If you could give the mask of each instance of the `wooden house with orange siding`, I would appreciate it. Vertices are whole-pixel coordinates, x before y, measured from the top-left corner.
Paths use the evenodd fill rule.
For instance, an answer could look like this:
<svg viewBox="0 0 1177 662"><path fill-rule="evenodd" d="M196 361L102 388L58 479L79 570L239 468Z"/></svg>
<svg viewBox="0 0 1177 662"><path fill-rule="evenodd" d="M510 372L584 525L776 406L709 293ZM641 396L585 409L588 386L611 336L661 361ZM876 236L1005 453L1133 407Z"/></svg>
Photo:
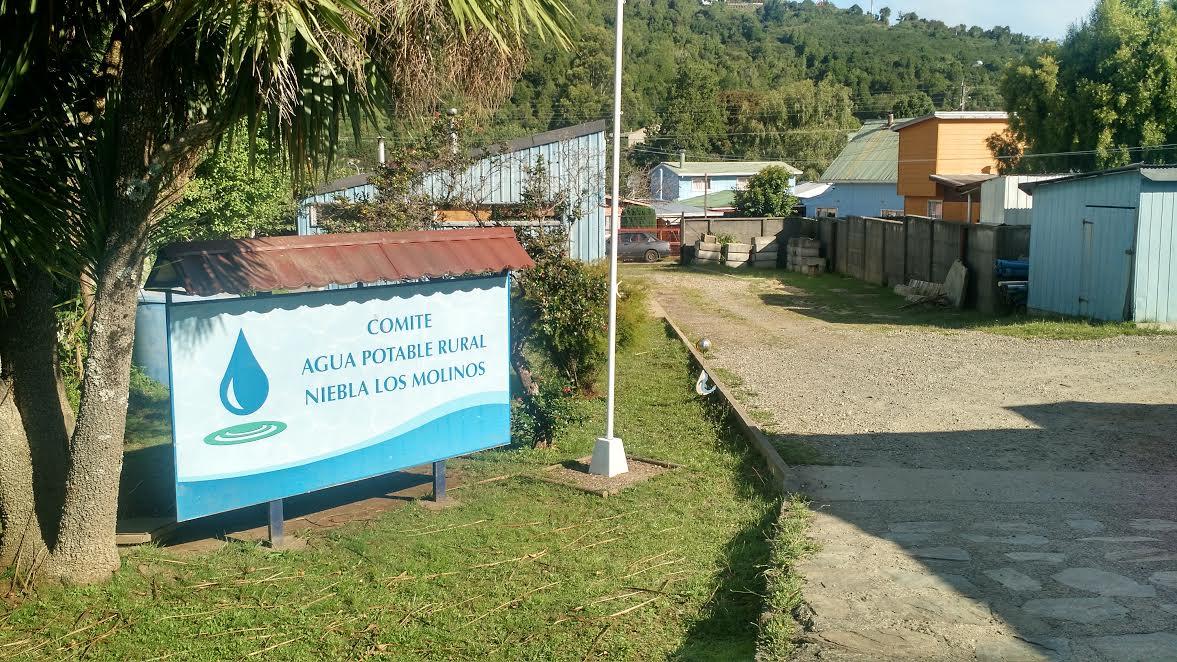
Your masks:
<svg viewBox="0 0 1177 662"><path fill-rule="evenodd" d="M1004 112L938 112L931 115L897 123L891 129L899 133L899 155L897 193L904 197L905 214L976 223L980 218L980 195L970 192L981 182L998 174L998 162L985 142L991 135L1004 132L1008 126L1008 115Z"/></svg>

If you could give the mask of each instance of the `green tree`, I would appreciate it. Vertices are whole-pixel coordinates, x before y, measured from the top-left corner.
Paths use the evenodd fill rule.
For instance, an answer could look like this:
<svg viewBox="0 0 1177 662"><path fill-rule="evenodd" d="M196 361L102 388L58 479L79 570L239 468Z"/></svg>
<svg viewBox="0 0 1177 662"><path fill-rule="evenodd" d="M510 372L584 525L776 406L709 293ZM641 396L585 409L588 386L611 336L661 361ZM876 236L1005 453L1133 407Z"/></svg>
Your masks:
<svg viewBox="0 0 1177 662"><path fill-rule="evenodd" d="M741 215L751 217L780 217L792 215L798 203L798 199L792 193L789 173L781 167L770 166L750 178L747 189L736 192L735 203L736 209Z"/></svg>
<svg viewBox="0 0 1177 662"><path fill-rule="evenodd" d="M802 169L810 179L816 178L846 145L848 133L857 130L862 124L855 118L849 88L830 82L797 81L768 92L733 91L720 94L720 104L725 110L727 131L711 138L711 151L721 154L735 154L751 159L784 160Z"/></svg>
<svg viewBox="0 0 1177 662"><path fill-rule="evenodd" d="M1135 161L1162 162L1172 160L1175 151L1159 146L1177 143L1177 42L1177 11L1172 2L1152 0L1100 0L1084 22L1071 30L1060 46L1046 45L1006 69L1000 88L1011 116L1012 138L997 142L1008 154L1012 143L1020 143L1028 153L1094 152L1045 158L1022 158L1018 169L1038 172L1094 169L1121 166Z"/></svg>
<svg viewBox="0 0 1177 662"><path fill-rule="evenodd" d="M637 204L628 204L621 213L621 228L651 228L657 226L657 219L655 210L651 207Z"/></svg>
<svg viewBox="0 0 1177 662"><path fill-rule="evenodd" d="M262 154L255 155L255 162L251 164L249 141L238 140L222 144L219 149L212 150L196 169L193 178L184 189L182 199L162 218L163 235L160 241L238 238L292 234L295 229L294 222L295 208L290 173L261 144Z"/></svg>
<svg viewBox="0 0 1177 662"><path fill-rule="evenodd" d="M891 111L896 118L910 118L921 117L935 112L936 108L932 99L925 92L916 92L905 95L896 98L892 107Z"/></svg>
<svg viewBox="0 0 1177 662"><path fill-rule="evenodd" d="M718 80L714 70L691 62L685 62L680 65L672 87L674 91L667 99L660 112L661 122L657 132L650 142L650 147L667 155L683 150L687 152L687 158L703 159L711 153L713 139L725 132L724 111L718 103ZM668 160L656 156L654 160Z"/></svg>
<svg viewBox="0 0 1177 662"><path fill-rule="evenodd" d="M0 251L7 273L0 344L5 394L0 410L4 480L0 482L0 563L76 583L103 580L120 565L114 537L137 295L144 262L168 212L180 198L206 151L234 125L264 125L272 150L284 152L296 183L330 161L342 118L374 120L378 106L406 113L452 95L488 102L502 97L518 69L523 34L534 31L562 40L567 13L559 0L452 1L441 5L315 0L154 2L96 2L86 3L0 3L0 136L4 136L5 167L0 168ZM76 421L62 402L55 355L55 273L92 284L91 321ZM13 214L22 185L54 196ZM9 160L24 166L10 171Z"/></svg>

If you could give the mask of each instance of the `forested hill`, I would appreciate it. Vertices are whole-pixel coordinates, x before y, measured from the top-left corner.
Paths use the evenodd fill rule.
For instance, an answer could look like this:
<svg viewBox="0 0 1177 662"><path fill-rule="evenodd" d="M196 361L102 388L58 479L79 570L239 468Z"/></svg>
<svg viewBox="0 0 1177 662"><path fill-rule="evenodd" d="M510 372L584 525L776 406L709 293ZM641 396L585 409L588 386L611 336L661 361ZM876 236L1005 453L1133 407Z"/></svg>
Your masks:
<svg viewBox="0 0 1177 662"><path fill-rule="evenodd" d="M1004 65L1041 41L1000 27L951 26L909 14L893 16L888 8L873 16L856 6L845 10L825 4L771 0L762 6L715 3L704 5L697 0L632 0L626 4L626 50L624 87L625 129L661 126L660 136L643 152L648 160L658 160L658 152L686 148L695 156L787 158L812 172L824 167L845 141L844 132L862 120L880 117L891 111L902 117L940 109L959 109L964 82L966 109L988 110L1001 108L997 78ZM567 0L576 20L575 48L568 53L545 43L531 43L528 64L510 99L486 125L492 138L555 128L610 115L612 86L613 0Z"/></svg>

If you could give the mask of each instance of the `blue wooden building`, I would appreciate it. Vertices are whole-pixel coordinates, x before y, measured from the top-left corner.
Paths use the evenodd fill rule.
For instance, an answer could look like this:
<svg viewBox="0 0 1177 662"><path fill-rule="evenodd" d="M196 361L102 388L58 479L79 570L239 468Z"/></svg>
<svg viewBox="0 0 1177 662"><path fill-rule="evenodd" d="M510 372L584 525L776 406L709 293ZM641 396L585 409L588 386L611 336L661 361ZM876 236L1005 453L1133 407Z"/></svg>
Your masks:
<svg viewBox="0 0 1177 662"><path fill-rule="evenodd" d="M1039 311L1104 320L1177 323L1177 166L1134 166L1024 184L1020 187L1033 197L1028 308Z"/></svg>
<svg viewBox="0 0 1177 662"><path fill-rule="evenodd" d="M684 156L677 163L663 162L651 170L649 177L651 197L659 201L682 201L711 194L745 189L750 178L770 166L783 168L790 174L789 185L796 186L796 176L802 172L785 162L775 161L686 161Z"/></svg>
<svg viewBox="0 0 1177 662"><path fill-rule="evenodd" d="M897 192L898 172L899 134L891 129L892 124L884 121L869 121L850 137L847 145L824 172L817 183L830 185L822 193L803 198L807 215L817 217L895 217L904 215L904 200Z"/></svg>
<svg viewBox="0 0 1177 662"><path fill-rule="evenodd" d="M546 187L551 197L569 205L572 222L569 231L570 255L588 262L602 258L604 252L607 122L602 120L531 135L490 148L477 150L472 155L478 160L463 173L437 173L429 175L423 183L424 191L437 200L461 198L492 210L495 206L518 204L532 174L542 160ZM372 198L376 192L365 173L324 184L299 203L298 230L300 235L319 233L316 206L342 198L353 201Z"/></svg>

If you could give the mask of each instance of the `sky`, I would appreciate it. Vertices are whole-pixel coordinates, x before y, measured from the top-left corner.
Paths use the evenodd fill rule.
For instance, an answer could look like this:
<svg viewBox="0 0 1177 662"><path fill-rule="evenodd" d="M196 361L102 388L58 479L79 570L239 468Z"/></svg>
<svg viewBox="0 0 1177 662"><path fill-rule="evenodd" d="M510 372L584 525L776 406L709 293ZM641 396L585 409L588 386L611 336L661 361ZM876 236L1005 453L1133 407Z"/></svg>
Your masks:
<svg viewBox="0 0 1177 662"><path fill-rule="evenodd" d="M998 25L1007 25L1014 31L1036 36L1061 39L1071 25L1087 15L1096 0L874 0L875 11L885 6L891 7L893 16L914 11L919 17L940 20L950 25L965 24L988 28ZM870 10L871 0L835 0L834 4L841 7L848 7L856 3L865 10Z"/></svg>

